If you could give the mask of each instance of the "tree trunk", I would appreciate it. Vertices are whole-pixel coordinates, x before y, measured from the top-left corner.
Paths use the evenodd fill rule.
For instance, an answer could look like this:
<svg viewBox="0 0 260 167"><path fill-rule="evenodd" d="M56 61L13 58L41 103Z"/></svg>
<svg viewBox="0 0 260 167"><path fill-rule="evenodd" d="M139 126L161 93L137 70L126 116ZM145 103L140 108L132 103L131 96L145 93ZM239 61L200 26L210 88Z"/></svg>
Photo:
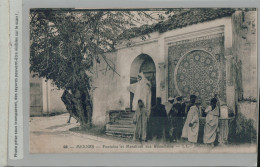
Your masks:
<svg viewBox="0 0 260 167"><path fill-rule="evenodd" d="M89 91L79 90L78 89L72 92L71 94L69 91L65 90L61 98L65 105L67 110L70 114L73 117L78 121L83 129L90 128L92 125L92 102L91 97L88 92Z"/></svg>

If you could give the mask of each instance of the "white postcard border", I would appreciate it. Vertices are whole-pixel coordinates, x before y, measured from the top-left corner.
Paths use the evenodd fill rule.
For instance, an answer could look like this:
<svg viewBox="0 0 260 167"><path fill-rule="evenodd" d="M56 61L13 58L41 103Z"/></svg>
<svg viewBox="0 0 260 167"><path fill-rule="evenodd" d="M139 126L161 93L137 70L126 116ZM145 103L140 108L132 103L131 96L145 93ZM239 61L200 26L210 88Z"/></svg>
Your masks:
<svg viewBox="0 0 260 167"><path fill-rule="evenodd" d="M22 64L22 25L22 1L14 0L10 0L10 6L13 6L10 9L10 81L9 104L9 145L8 150L9 148L9 159L23 159L23 97L22 99L23 91L23 87L22 77L23 73Z"/></svg>
<svg viewBox="0 0 260 167"><path fill-rule="evenodd" d="M233 7L247 7L251 6L256 7L260 5L251 5L247 2L236 1L222 2L221 4L214 2L216 3L201 1L198 3L192 3L188 1L183 2L165 1L166 3L155 1L137 1L124 0L124 3L117 1L98 1L82 1L78 0L74 1L59 0L55 1L48 0L44 1L36 0L23 0L24 9L23 10L23 36L24 48L22 57L23 59L22 65L27 68L23 70L23 105L24 119L23 117L24 124L24 158L20 160L9 160L9 165L15 166L19 164L25 166L31 165L35 166L39 165L43 166L52 165L75 166L79 165L90 166L122 166L128 164L141 166L146 165L160 166L173 165L181 166L188 165L210 165L214 161L214 166L223 165L228 166L232 165L237 166L255 165L257 156L256 154L199 154L122 154L79 154L35 154L33 155L29 153L29 103L29 67L29 44L29 9L34 7L43 8L51 7L56 8L62 7L66 8L71 7L83 7L83 6L91 8L109 8L122 7L126 8L141 7L192 7L224 7L228 6ZM201 162L202 158L204 162Z"/></svg>

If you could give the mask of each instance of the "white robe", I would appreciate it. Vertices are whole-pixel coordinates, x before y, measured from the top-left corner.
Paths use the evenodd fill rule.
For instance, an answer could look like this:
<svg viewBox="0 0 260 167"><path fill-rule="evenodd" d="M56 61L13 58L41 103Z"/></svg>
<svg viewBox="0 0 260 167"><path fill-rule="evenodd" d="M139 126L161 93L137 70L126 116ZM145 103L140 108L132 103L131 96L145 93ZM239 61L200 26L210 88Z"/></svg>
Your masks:
<svg viewBox="0 0 260 167"><path fill-rule="evenodd" d="M148 112L148 117L149 117L151 110L151 90L149 81L143 75L142 78L142 80L134 84L131 84L128 88L129 91L135 94L134 95L134 96L132 104L133 108L131 109L135 111L138 109L138 100L141 99L143 101L144 105Z"/></svg>
<svg viewBox="0 0 260 167"><path fill-rule="evenodd" d="M187 116L182 132L182 137L184 138L188 138L188 141L191 142L196 143L198 139L199 123L199 116L198 111L199 113L198 107L194 105L195 106L190 107L190 109ZM191 127L189 127L190 122L191 123L194 125Z"/></svg>
<svg viewBox="0 0 260 167"><path fill-rule="evenodd" d="M218 126L219 114L219 109L217 105L213 111L211 106L210 106L204 111L207 113L205 125L204 130L203 142L206 143L214 143L214 142L216 138L216 134Z"/></svg>

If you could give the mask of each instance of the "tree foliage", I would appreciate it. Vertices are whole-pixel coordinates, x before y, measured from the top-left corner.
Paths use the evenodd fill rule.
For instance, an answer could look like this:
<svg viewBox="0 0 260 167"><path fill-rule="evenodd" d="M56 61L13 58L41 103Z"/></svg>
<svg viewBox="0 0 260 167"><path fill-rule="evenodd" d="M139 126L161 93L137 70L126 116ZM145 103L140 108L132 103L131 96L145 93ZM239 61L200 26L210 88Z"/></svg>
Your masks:
<svg viewBox="0 0 260 167"><path fill-rule="evenodd" d="M47 9L33 9L30 13L30 71L34 74L52 81L57 88L65 90L62 99L71 115L77 119L83 125L91 125L92 102L91 93L91 79L94 73L93 67L94 63L100 63L101 59L106 62L107 66L115 73L117 72L112 63L106 56L106 53L115 51L115 46L123 40L128 40L132 37L129 29L162 19L164 17L153 17L151 12L137 11L119 11L101 10L97 11L93 10L77 10L65 9L61 10Z"/></svg>

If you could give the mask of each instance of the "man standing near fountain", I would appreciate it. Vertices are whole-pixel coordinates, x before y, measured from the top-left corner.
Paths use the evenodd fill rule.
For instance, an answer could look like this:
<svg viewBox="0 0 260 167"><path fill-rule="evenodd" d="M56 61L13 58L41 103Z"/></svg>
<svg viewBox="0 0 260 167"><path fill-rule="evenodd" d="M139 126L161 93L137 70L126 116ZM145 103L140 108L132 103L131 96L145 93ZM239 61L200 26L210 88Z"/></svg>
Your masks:
<svg viewBox="0 0 260 167"><path fill-rule="evenodd" d="M146 78L143 73L139 73L137 77L138 82L130 85L128 88L129 91L133 93L134 93L134 98L132 104L133 108L131 109L134 111L136 111L138 107L138 100L142 100L144 106L148 112L148 117L149 117L151 109L151 84Z"/></svg>
<svg viewBox="0 0 260 167"><path fill-rule="evenodd" d="M187 138L189 142L193 143L197 143L198 138L199 124L199 110L195 103L197 98L195 95L191 95L190 98L190 103L187 117L182 131L182 138Z"/></svg>
<svg viewBox="0 0 260 167"><path fill-rule="evenodd" d="M136 125L133 139L136 140L140 140L138 141L142 142L146 141L147 133L147 124L148 116L146 108L145 108L143 103L141 99L139 99L138 102L138 107L135 112L133 119L133 123Z"/></svg>

